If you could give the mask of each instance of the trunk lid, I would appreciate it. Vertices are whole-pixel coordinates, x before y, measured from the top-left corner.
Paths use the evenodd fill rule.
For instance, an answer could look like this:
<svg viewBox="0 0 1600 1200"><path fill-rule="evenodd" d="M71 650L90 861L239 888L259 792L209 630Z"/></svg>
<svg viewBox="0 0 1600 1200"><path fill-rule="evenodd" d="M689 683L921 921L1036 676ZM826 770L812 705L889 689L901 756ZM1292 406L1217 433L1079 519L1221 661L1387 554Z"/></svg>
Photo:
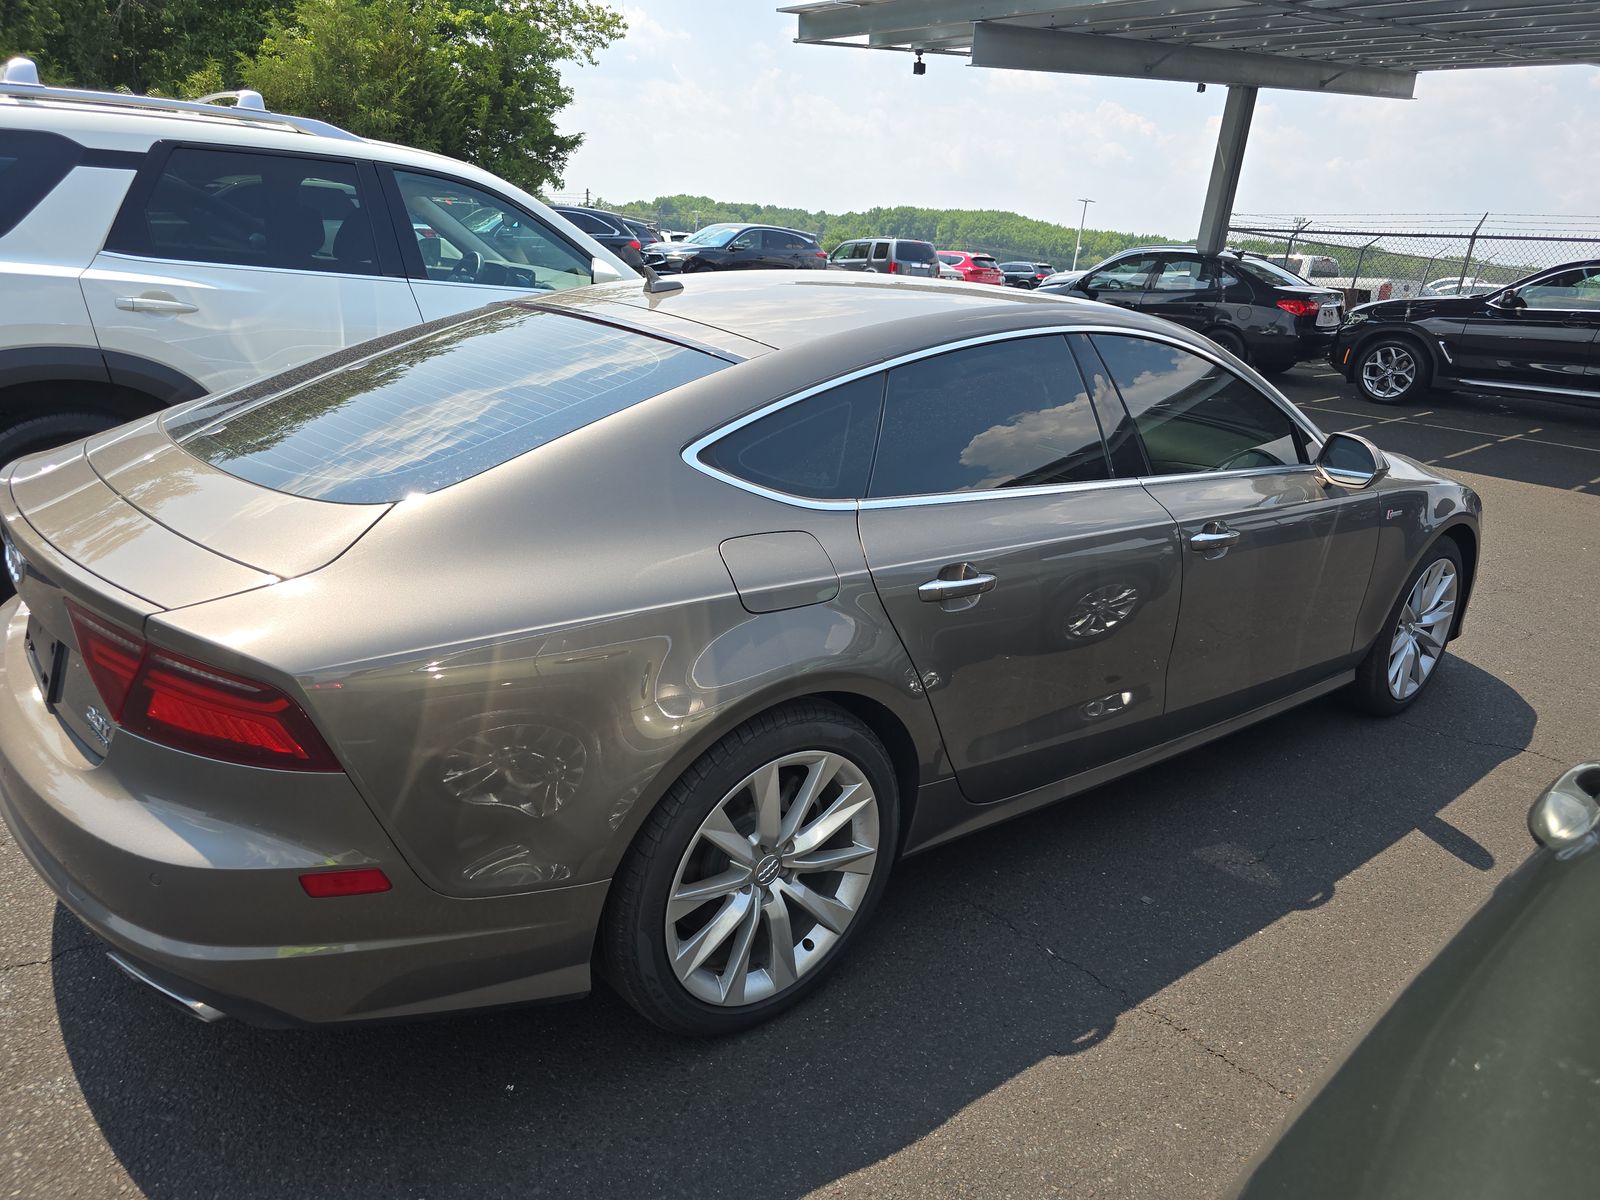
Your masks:
<svg viewBox="0 0 1600 1200"><path fill-rule="evenodd" d="M9 489L18 514L44 542L75 566L158 609L179 608L315 571L340 555L387 511L388 504L339 504L288 495L240 480L189 456L169 439L155 417L78 444L21 461L14 470Z"/></svg>

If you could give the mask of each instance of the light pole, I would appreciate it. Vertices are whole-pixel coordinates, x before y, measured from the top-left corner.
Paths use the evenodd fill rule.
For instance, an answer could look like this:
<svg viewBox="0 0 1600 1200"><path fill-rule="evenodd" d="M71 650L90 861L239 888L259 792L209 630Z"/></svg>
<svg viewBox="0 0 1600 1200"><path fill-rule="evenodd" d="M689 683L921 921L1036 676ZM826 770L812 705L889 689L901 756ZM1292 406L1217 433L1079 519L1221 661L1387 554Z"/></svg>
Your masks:
<svg viewBox="0 0 1600 1200"><path fill-rule="evenodd" d="M1080 198L1080 202L1083 206L1080 218L1080 225L1074 252L1072 267L1073 271L1077 269L1079 254L1081 250L1082 239L1086 218L1087 208L1094 200L1087 198Z"/></svg>

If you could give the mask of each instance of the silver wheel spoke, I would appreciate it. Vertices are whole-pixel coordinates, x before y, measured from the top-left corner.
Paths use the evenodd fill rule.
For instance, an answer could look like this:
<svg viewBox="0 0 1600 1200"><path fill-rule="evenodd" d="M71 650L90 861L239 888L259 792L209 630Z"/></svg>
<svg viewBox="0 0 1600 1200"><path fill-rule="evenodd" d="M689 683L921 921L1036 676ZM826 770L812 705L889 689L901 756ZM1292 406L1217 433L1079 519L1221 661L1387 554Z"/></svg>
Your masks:
<svg viewBox="0 0 1600 1200"><path fill-rule="evenodd" d="M809 766L808 773L788 811L785 816L776 842L786 842L793 837L808 812L829 783L834 779L844 762L838 755L827 754Z"/></svg>
<svg viewBox="0 0 1600 1200"><path fill-rule="evenodd" d="M735 828L723 809L719 807L707 819L700 832L700 836L723 852L737 865L754 866L756 859L754 848L749 838Z"/></svg>
<svg viewBox="0 0 1600 1200"><path fill-rule="evenodd" d="M1449 559L1436 560L1421 572L1409 593L1399 615L1390 649L1388 676L1390 692L1398 701L1410 698L1425 684L1444 653L1449 626L1454 617L1458 582L1456 567Z"/></svg>
<svg viewBox="0 0 1600 1200"><path fill-rule="evenodd" d="M854 913L851 908L812 889L799 880L786 880L780 882L781 891L792 899L804 909L819 923L834 933L841 933Z"/></svg>
<svg viewBox="0 0 1600 1200"><path fill-rule="evenodd" d="M856 844L840 849L817 851L803 855L795 855L785 861L785 865L802 874L832 871L847 871L855 873L871 874L876 853L876 849Z"/></svg>
<svg viewBox="0 0 1600 1200"><path fill-rule="evenodd" d="M780 775L778 765L774 763L763 768L752 777L751 786L755 800L758 837L763 844L772 845L779 839L782 821Z"/></svg>
<svg viewBox="0 0 1600 1200"><path fill-rule="evenodd" d="M833 836L864 807L875 802L873 795L863 784L853 784L842 789L839 795L825 811L813 821L798 831L794 839L795 854L806 854L819 847Z"/></svg>
<svg viewBox="0 0 1600 1200"><path fill-rule="evenodd" d="M750 881L750 871L737 866L717 875L688 884L681 884L674 892L669 902L668 921L679 920L707 901L733 893L748 885Z"/></svg>
<svg viewBox="0 0 1600 1200"><path fill-rule="evenodd" d="M718 981L723 1003L736 1004L744 1002L749 973L751 951L762 920L762 911L760 906L750 903L737 933L735 942L730 952L728 963Z"/></svg>
<svg viewBox="0 0 1600 1200"><path fill-rule="evenodd" d="M781 895L772 893L762 907L762 919L768 933L769 947L769 959L768 972L776 990L781 990L795 982L799 974L795 954L795 948L790 918L786 903Z"/></svg>
<svg viewBox="0 0 1600 1200"><path fill-rule="evenodd" d="M675 968L683 975L699 969L739 926L745 917L747 907L753 903L752 897L744 894L737 894L729 897L705 926L696 934L682 945L674 962Z"/></svg>

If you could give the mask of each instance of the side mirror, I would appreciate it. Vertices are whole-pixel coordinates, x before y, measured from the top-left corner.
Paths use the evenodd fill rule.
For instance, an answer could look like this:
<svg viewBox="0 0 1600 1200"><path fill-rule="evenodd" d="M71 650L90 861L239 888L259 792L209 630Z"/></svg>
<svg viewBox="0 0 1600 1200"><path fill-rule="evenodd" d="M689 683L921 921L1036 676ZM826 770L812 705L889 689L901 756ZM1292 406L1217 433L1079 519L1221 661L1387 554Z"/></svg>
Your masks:
<svg viewBox="0 0 1600 1200"><path fill-rule="evenodd" d="M1564 773L1533 805L1528 818L1529 829L1536 841L1566 857L1595 843L1594 831L1600 823L1600 805L1596 802L1600 793L1600 763L1591 762L1580 765Z"/></svg>
<svg viewBox="0 0 1600 1200"><path fill-rule="evenodd" d="M1507 310L1514 311L1527 307L1527 302L1514 287L1502 293L1493 302L1496 306Z"/></svg>
<svg viewBox="0 0 1600 1200"><path fill-rule="evenodd" d="M625 276L618 272L614 266L595 256L591 262L591 271L593 282L597 284L601 283L616 282L623 280Z"/></svg>
<svg viewBox="0 0 1600 1200"><path fill-rule="evenodd" d="M1367 439L1349 433L1332 433L1328 437L1316 459L1315 466L1319 475L1325 483L1351 489L1361 489L1372 485L1387 472L1389 464L1382 451Z"/></svg>

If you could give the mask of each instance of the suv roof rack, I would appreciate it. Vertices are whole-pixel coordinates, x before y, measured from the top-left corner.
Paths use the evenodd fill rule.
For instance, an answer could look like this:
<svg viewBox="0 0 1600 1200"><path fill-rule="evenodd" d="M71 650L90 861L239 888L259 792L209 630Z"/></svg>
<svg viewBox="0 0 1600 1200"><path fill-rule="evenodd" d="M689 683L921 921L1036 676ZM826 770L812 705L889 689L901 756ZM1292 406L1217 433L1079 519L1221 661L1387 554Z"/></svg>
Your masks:
<svg viewBox="0 0 1600 1200"><path fill-rule="evenodd" d="M199 114L204 116L288 128L302 133L364 142L360 136L324 121L268 111L259 92L247 89L215 93L190 101L112 92L46 86L40 83L35 62L18 55L8 60L0 71L0 95L25 100L48 100L162 112ZM234 100L232 107L213 103L225 99Z"/></svg>

